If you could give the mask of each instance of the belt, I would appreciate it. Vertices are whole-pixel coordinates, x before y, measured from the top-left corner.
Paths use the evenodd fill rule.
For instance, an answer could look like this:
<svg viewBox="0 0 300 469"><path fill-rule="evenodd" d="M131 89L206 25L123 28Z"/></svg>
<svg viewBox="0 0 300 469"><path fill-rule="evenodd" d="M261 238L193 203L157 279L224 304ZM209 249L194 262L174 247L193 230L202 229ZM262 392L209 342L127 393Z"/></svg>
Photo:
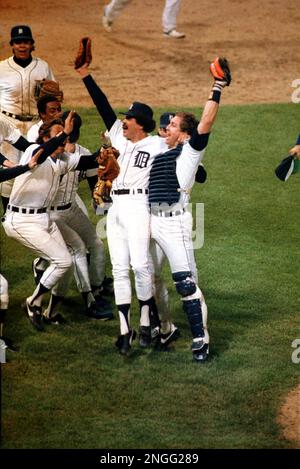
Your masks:
<svg viewBox="0 0 300 469"><path fill-rule="evenodd" d="M3 110L1 110L1 113L5 114L6 116L11 117L18 120L23 121L30 121L34 120L37 116L25 115L17 115L13 113L8 112Z"/></svg>
<svg viewBox="0 0 300 469"><path fill-rule="evenodd" d="M156 216L163 217L171 217L180 215L186 212L184 208L176 211L166 212L168 211L157 210L159 211L152 210L151 213L152 214Z"/></svg>
<svg viewBox="0 0 300 469"><path fill-rule="evenodd" d="M148 189L140 189L130 188L132 189L128 189L112 190L111 193L113 195L126 195L133 194L131 195L138 194L148 194Z"/></svg>
<svg viewBox="0 0 300 469"><path fill-rule="evenodd" d="M11 211L24 214L34 214L45 213L47 210L47 208L41 208L35 209L33 208L19 207L8 204L7 208Z"/></svg>
<svg viewBox="0 0 300 469"><path fill-rule="evenodd" d="M68 203L68 204L60 206L51 206L50 209L52 210L56 210L60 211L61 210L65 210L71 207L72 203Z"/></svg>

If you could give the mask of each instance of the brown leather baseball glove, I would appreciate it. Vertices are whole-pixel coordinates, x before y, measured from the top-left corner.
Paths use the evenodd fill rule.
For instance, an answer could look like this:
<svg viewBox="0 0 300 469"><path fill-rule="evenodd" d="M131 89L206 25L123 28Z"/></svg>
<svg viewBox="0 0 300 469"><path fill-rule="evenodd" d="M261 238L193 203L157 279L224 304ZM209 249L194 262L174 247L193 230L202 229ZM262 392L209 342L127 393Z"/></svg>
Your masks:
<svg viewBox="0 0 300 469"><path fill-rule="evenodd" d="M42 79L44 80L37 80L36 82L35 91L34 95L36 100L37 100L43 96L48 95L54 96L57 101L62 102L63 100L63 92L59 87L59 83L55 81L46 79Z"/></svg>
<svg viewBox="0 0 300 469"><path fill-rule="evenodd" d="M120 169L117 159L119 155L119 151L111 146L102 146L102 147L97 158L99 164L98 173L98 180L93 192L93 198L98 205L103 206L107 202L111 202L110 192L113 180L119 175Z"/></svg>
<svg viewBox="0 0 300 469"><path fill-rule="evenodd" d="M91 45L91 40L89 37L85 37L80 40L79 47L74 63L74 68L77 69L81 67L86 63L89 65L90 64L92 60Z"/></svg>

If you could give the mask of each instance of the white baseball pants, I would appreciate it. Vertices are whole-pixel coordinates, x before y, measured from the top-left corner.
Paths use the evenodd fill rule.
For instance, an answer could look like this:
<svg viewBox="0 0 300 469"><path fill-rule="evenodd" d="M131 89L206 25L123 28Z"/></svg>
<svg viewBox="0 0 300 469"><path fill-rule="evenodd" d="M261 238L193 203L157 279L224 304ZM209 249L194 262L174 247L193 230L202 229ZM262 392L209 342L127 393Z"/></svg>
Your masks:
<svg viewBox="0 0 300 469"><path fill-rule="evenodd" d="M114 281L115 300L117 305L126 304L130 304L132 297L130 275L130 266L134 273L136 294L138 299L145 301L152 297L152 278L149 266L150 217L147 197L144 195L116 195L113 199L113 203L108 212L107 219L107 229L108 243L112 266L112 270Z"/></svg>

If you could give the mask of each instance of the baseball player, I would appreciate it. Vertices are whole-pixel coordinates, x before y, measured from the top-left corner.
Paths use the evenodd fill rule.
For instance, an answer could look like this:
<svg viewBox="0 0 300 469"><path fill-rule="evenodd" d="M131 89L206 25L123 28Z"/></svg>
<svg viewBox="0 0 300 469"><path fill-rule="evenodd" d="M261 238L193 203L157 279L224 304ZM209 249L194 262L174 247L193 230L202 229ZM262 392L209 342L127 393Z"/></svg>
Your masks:
<svg viewBox="0 0 300 469"><path fill-rule="evenodd" d="M76 195L80 181L84 175L93 179L92 188L97 180L97 168L85 171L71 171L63 176L54 199L50 208L50 220L56 223L68 247L72 257L76 282L78 289L81 293L84 300L87 316L99 319L112 319L113 315L109 303L102 297L101 286L104 280L105 272L105 255L103 243L98 237L94 226L76 203ZM58 282L52 290L49 304L43 315L49 318L54 318L52 322L60 319L61 315L54 315L55 309L66 295L73 272L71 268ZM81 120L80 116L75 113L74 127L65 147L66 154L70 157L74 156L91 155L90 151L75 142L79 139ZM36 259L33 264L37 279L39 270L41 276L46 267L42 265L41 259ZM62 115L62 121L67 118L69 110ZM86 252L88 248L90 260L88 265Z"/></svg>
<svg viewBox="0 0 300 469"><path fill-rule="evenodd" d="M0 272L0 337L5 343L8 348L14 351L18 349L12 344L11 340L3 336L3 332L5 319L9 303L8 283L4 276ZM30 170L35 167L40 156L43 150L38 151L26 165L18 166L11 167L11 166L0 168L0 183L16 177ZM4 166L8 163L12 163L0 154L0 166Z"/></svg>
<svg viewBox="0 0 300 469"><path fill-rule="evenodd" d="M37 99L37 107L40 120L31 126L27 134L28 141L32 142L36 142L39 135L39 129L41 125L45 122L49 121L59 116L61 113L62 92L60 92L57 96L49 94L42 95L41 97ZM77 192L76 197L76 201L79 206L88 217L88 212L86 207L84 203L80 197Z"/></svg>
<svg viewBox="0 0 300 469"><path fill-rule="evenodd" d="M151 238L150 245L150 264L153 275L154 294L158 308L160 320L160 327L156 326L152 331L152 338L155 339L159 334L161 346L165 347L180 336L180 332L179 330L172 321L169 306L168 295L168 291L164 282L161 276L161 272L166 259L166 256L158 244ZM176 114L173 112L165 112L160 117L158 133L162 138L166 138L168 134L167 131L168 126ZM204 182L206 179L206 172L202 164L200 162L195 178L195 182ZM202 293L201 298L201 308L207 310L207 307ZM194 278L197 279L198 275L195 264L195 270L193 273Z"/></svg>
<svg viewBox="0 0 300 469"><path fill-rule="evenodd" d="M107 128L112 145L119 150L120 154L118 161L120 168L120 172L117 178L113 181L111 195L113 203L108 212L107 219L107 231L109 248L113 271L115 298L120 320L120 335L116 343L121 354L127 354L131 346L135 333L130 326L131 287L130 276L130 266L134 272L136 293L139 301L140 314L139 342L141 347L148 347L151 343L150 315L156 313L156 307L152 293L152 281L149 262L150 216L148 202L148 184L150 169L155 155L167 148L163 138L148 135L155 127L152 109L144 103L134 102L126 112L123 121L119 120L110 105L106 97L90 75L87 64L77 69Z"/></svg>
<svg viewBox="0 0 300 469"><path fill-rule="evenodd" d="M10 44L12 48L13 55L7 59L0 62L0 114L5 115L14 128L19 129L22 135L26 136L29 129L38 119L36 111L36 102L34 96L37 83L44 79L54 80L54 76L48 64L39 58L31 56L34 49L34 41L31 30L28 25L16 25L11 30L11 35ZM10 146L3 143L0 149L9 159L15 163L19 162L21 156L20 152ZM4 208L7 205L13 182L13 179L2 184L1 191Z"/></svg>
<svg viewBox="0 0 300 469"><path fill-rule="evenodd" d="M178 38L176 39L184 38L185 34L176 30L176 21L178 13L180 8L180 4L181 0L166 0L164 9L162 15L162 21L163 33L165 37ZM103 11L102 24L106 31L111 32L112 28L113 21L119 16L124 8L132 0L111 0L110 3L104 6Z"/></svg>
<svg viewBox="0 0 300 469"><path fill-rule="evenodd" d="M40 159L41 164L32 170L18 177L15 181L3 225L7 235L17 240L40 256L48 260L49 264L33 294L26 299L25 306L28 317L34 327L38 330L44 330L41 307L43 295L51 289L65 272L72 266L72 260L62 236L55 223L50 221L48 207L51 206L62 175L71 170L84 170L97 165L93 157L74 155L70 158L63 154L65 142L73 127L72 121L74 113L70 112L63 128L62 121L56 120L43 124L40 130L40 138L44 143L40 145L34 144L27 149L20 162L26 164L40 147L44 149L43 155Z"/></svg>
<svg viewBox="0 0 300 469"><path fill-rule="evenodd" d="M177 292L181 295L183 302L183 308L187 316L193 338L192 347L193 359L201 364L207 360L209 353L209 336L207 330L207 309L201 307L202 292L197 284L197 274L192 241L192 214L186 210L198 166L203 157L208 141L210 132L217 115L222 91L224 87L230 84L231 78L229 67L226 59L217 59L211 64L210 69L215 79L209 98L204 107L200 122L196 120L193 114L183 112L177 113L171 120L167 128L166 142L169 148L167 152L162 153L156 157L151 169L149 183L149 201L151 205L151 236L165 254L169 262Z"/></svg>

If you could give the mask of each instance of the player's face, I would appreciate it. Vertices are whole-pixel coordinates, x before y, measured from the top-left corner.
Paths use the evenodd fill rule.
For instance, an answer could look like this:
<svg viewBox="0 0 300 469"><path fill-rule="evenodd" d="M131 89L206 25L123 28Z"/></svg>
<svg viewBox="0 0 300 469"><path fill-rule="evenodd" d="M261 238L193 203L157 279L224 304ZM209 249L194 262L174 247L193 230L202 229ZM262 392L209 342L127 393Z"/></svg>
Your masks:
<svg viewBox="0 0 300 469"><path fill-rule="evenodd" d="M50 102L49 101L46 105L45 113L41 113L42 120L45 121L43 122L49 121L57 117L58 117L58 115L61 111L61 106L60 102L56 101Z"/></svg>
<svg viewBox="0 0 300 469"><path fill-rule="evenodd" d="M12 49L13 53L16 58L21 60L25 60L29 58L32 50L32 44L30 40L21 40L17 39L17 40L13 42Z"/></svg>
<svg viewBox="0 0 300 469"><path fill-rule="evenodd" d="M166 142L169 148L171 148L176 147L179 142L180 144L183 134L184 133L180 130L181 118L178 116L174 116L171 120L169 125L167 127L167 131Z"/></svg>
<svg viewBox="0 0 300 469"><path fill-rule="evenodd" d="M122 129L123 127L123 133L124 137L131 141L135 142L137 135L140 135L141 130L141 126L137 123L135 118L127 116L123 119Z"/></svg>

